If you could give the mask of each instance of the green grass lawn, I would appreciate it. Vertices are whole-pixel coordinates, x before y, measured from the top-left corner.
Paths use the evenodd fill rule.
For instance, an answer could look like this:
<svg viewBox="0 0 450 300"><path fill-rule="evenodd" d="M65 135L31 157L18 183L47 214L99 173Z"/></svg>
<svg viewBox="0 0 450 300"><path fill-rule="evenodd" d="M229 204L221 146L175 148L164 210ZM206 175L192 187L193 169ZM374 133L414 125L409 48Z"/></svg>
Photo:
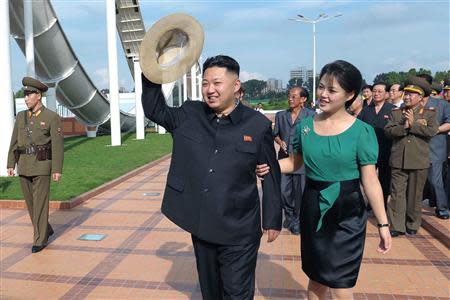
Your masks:
<svg viewBox="0 0 450 300"><path fill-rule="evenodd" d="M172 139L170 134L147 134L145 140L135 140L135 133L122 134L122 146L109 146L111 143L111 136L100 136L96 138L78 137L65 138L65 155L62 180L58 183L52 182L50 196L51 200L69 200L83 193L101 185L147 163L155 160L170 152L172 145ZM0 177L0 199L23 199L18 177Z"/></svg>
<svg viewBox="0 0 450 300"><path fill-rule="evenodd" d="M286 109L289 107L286 96L285 98L263 99L254 99L248 100L251 105L255 106L259 103L261 103L263 107L264 110L281 110Z"/></svg>

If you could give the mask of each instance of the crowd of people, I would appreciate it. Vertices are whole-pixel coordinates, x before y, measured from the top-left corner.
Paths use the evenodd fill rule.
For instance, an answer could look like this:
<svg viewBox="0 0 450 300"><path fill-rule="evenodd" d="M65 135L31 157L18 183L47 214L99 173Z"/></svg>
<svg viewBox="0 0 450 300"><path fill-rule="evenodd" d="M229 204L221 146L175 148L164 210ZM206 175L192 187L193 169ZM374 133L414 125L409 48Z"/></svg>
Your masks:
<svg viewBox="0 0 450 300"><path fill-rule="evenodd" d="M409 190L405 201L412 202L408 206L416 205L416 210L420 211L422 200L427 200L427 204L436 208L435 213L438 218L449 219L448 209L450 202L448 167L449 152L450 110L450 79L440 83L435 83L429 74L421 74L403 83L396 83L389 85L383 82L377 82L372 86L367 85L363 87L362 97L351 106L349 112L374 127L380 149L378 158L377 167L380 181L382 184L385 202L389 199L391 204L398 203L398 198L405 193L404 188L416 186L418 191ZM420 170L424 175L419 176L421 180L408 183L398 176L398 169L411 170ZM406 127L404 122L410 120L413 125L419 123L425 130L418 131L413 128ZM402 124L406 130L397 131L393 128ZM405 231L405 227L401 225L400 230L393 230L402 235ZM407 211L408 218L415 219L413 211ZM416 224L409 231L414 233L420 224ZM390 116L399 118L395 122Z"/></svg>
<svg viewBox="0 0 450 300"><path fill-rule="evenodd" d="M407 234L415 235L420 226L423 192L427 179L429 183L426 194L429 205L436 205L436 217L448 219L448 199L444 183L450 179L447 175L447 142L450 129L450 80L442 86L434 85L429 75L410 78L407 82L389 85L382 82L362 87L361 72L351 63L340 60L325 65L321 71L317 90L318 104L317 111L307 108L308 90L303 87L291 87L287 98L288 108L275 114L275 127L263 114L243 104L244 93L239 79L240 65L230 56L218 55L207 59L203 65L202 91L203 101L187 101L180 107L168 107L160 85L143 76L142 103L146 117L165 128L173 137L172 157L161 209L165 216L191 234L203 299L253 299L255 287L255 270L261 237L266 234L268 242L275 242L283 226L301 238L302 269L309 278L308 299L325 299L329 290L333 299L352 299L352 287L356 284L363 256L368 210L372 210L377 224L379 236L378 252L385 255L392 247L391 237ZM43 251L53 230L48 221L48 196L50 179L57 181L61 178L63 157L63 140L59 118L42 105L41 98L47 87L36 79L24 78L25 100L29 110L17 115L8 160L8 174L13 177L16 164L34 230L33 253ZM258 192L258 177L262 183L262 198ZM278 156L275 150L274 141L279 147Z"/></svg>
<svg viewBox="0 0 450 300"><path fill-rule="evenodd" d="M382 82L376 82L372 85L363 85L360 93L346 111L374 128L379 149L376 165L377 174L382 188L385 207L389 213L391 222L391 234L395 237L406 233L415 234L420 226L422 201L431 207L435 207L435 216L441 219L449 219L448 208L450 204L450 180L448 164L450 160L449 134L450 128L450 80L436 83L429 74L422 74L408 78L407 82L389 84ZM314 112L307 106L308 92L304 87L292 87L288 93L288 109L276 113L274 125L274 140L280 147L277 158L282 159L292 152L292 146L295 129L300 121ZM299 206L305 184L301 177L304 172L303 166L291 174L282 175L282 198L284 217L283 227L287 228L294 234L300 233L298 208L293 215L294 202ZM410 121L408 126L418 123L422 126L419 130L404 125L409 116ZM295 103L291 94L302 93ZM297 177L298 182L291 182ZM372 208L369 203L368 210Z"/></svg>

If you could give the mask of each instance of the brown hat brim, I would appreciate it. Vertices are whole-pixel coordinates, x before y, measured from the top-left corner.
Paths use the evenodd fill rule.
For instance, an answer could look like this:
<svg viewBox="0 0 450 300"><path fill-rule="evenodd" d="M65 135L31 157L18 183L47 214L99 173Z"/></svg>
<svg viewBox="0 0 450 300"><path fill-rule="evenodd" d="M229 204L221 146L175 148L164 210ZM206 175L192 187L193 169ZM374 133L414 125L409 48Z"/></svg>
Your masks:
<svg viewBox="0 0 450 300"><path fill-rule="evenodd" d="M200 56L203 47L204 39L204 33L201 25L192 17L186 14L176 13L167 16L161 19L150 28L146 33L140 47L140 66L146 78L155 83L159 84L172 82L178 79L188 72L192 66L196 63ZM177 35L183 37L179 39L185 43L183 46L169 43L175 40ZM174 38L170 38L171 34Z"/></svg>

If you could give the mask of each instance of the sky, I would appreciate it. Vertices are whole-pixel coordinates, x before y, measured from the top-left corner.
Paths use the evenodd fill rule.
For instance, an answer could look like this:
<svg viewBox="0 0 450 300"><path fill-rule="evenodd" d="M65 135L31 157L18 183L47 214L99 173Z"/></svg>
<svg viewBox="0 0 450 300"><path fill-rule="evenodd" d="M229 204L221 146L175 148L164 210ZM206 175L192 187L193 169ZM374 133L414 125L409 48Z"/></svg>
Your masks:
<svg viewBox="0 0 450 300"><path fill-rule="evenodd" d="M282 80L284 85L289 81L289 70L302 66L313 69L313 42L312 25L289 20L299 14L314 20L321 12L332 16L342 13L341 17L329 19L316 25L316 66L318 74L323 65L338 59L346 60L357 66L369 84L378 73L393 71L407 71L411 68L423 68L435 71L450 70L450 59L449 0L416 1L412 0L386 1L382 0L376 1L244 1L240 0L216 1L163 1L139 0L146 29L166 15L177 12L187 13L195 18L202 24L205 34L205 39L201 60L219 54L225 54L234 57L241 65L241 80L277 78ZM51 2L66 35L79 60L98 89L108 88L108 72L105 0L53 0ZM13 90L17 91L21 86L21 79L26 73L25 57L12 37L11 50ZM119 85L129 90L133 89L134 84L121 46L118 43Z"/></svg>

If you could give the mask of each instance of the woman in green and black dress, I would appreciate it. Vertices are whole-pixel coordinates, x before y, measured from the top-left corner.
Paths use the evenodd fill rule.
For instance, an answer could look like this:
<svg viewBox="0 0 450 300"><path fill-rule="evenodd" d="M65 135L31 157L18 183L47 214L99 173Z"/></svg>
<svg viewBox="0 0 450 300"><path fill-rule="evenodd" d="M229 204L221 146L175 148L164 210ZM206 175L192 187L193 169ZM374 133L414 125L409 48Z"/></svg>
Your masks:
<svg viewBox="0 0 450 300"><path fill-rule="evenodd" d="M378 145L373 128L347 113L346 109L358 95L362 81L360 71L350 63L343 61L336 61L327 65L322 69L317 94L322 112L313 117L304 119L297 127L296 141L294 145L294 153L288 158L279 161L282 173L290 173L297 169L304 161L307 179L300 214L302 268L309 278L308 299L324 299L329 287L333 299L352 299L352 288L356 283L363 255L367 219L366 208L360 189L360 181L378 222L380 242L377 250L383 254L389 251L392 243L384 207L382 190L378 180L375 167L378 153ZM262 164L256 173L261 176L269 170Z"/></svg>

